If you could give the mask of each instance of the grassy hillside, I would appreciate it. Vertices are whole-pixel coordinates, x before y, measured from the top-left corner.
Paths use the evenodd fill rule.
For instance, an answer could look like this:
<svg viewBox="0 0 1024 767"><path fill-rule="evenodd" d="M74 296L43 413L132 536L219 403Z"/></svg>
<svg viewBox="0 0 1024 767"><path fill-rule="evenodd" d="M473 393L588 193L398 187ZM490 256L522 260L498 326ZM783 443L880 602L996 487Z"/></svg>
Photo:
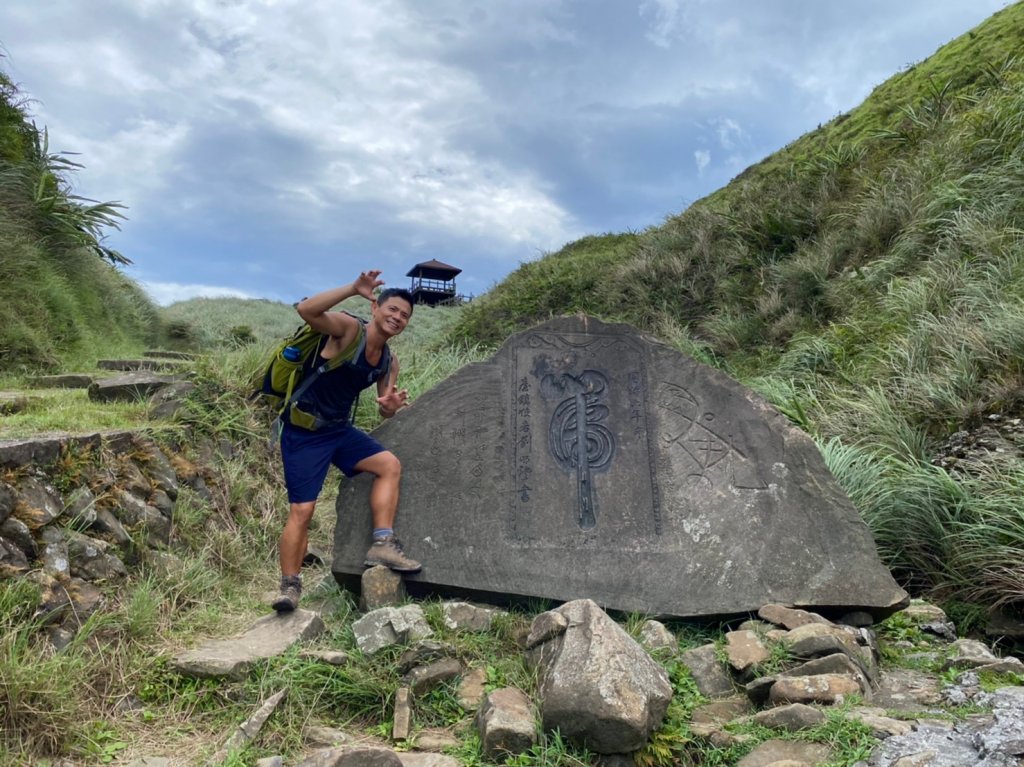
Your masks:
<svg viewBox="0 0 1024 767"><path fill-rule="evenodd" d="M466 310L450 341L497 344L509 334L552 315L580 311L633 324L753 385L819 440L828 462L872 526L883 553L908 583L986 602L1024 603L1024 569L1013 551L1024 549L1024 528L1018 505L1024 486L1024 446L1010 444L992 461L962 465L952 474L934 465L951 434L1024 413L1024 57L1024 4L1017 3L874 90L864 103L750 168L724 188L644 233L587 237L520 269Z"/></svg>
<svg viewBox="0 0 1024 767"><path fill-rule="evenodd" d="M14 84L0 72L0 372L7 373L93 366L97 357L136 353L155 338L157 311L141 289L116 268L129 260L104 244L104 234L122 218L119 205L82 199L71 192L70 177L79 167L65 157L49 152L46 132L34 125Z"/></svg>

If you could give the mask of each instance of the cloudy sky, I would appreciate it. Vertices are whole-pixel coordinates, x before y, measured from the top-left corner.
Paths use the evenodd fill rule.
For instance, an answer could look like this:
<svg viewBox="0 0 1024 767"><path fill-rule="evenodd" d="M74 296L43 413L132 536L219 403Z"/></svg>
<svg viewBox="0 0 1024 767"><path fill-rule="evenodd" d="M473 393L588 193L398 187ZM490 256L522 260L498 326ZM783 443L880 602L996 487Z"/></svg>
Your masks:
<svg viewBox="0 0 1024 767"><path fill-rule="evenodd" d="M127 271L161 303L198 295L241 295L289 301L349 281L362 269L380 267L388 284L407 286L409 268L432 257L461 268L459 292L479 295L516 267L585 234L645 229L730 181L740 170L863 100L872 88L1009 4L1002 0L163 0L4 0L0 7L1 66L33 100L31 112L49 131L51 149L78 153L77 193L126 204L129 220L107 242L135 262Z"/></svg>

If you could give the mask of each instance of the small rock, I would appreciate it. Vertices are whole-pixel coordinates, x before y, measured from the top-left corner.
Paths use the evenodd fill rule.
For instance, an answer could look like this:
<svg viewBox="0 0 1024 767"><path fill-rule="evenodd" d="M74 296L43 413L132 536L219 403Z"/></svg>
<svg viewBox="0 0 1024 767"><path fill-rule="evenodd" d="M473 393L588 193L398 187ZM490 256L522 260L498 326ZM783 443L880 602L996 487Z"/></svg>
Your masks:
<svg viewBox="0 0 1024 767"><path fill-rule="evenodd" d="M789 630L813 623L829 624L828 620L818 614L777 604L770 604L762 607L757 612L759 617L773 624L783 626Z"/></svg>
<svg viewBox="0 0 1024 767"><path fill-rule="evenodd" d="M466 711L476 711L485 693L485 686L487 679L486 670L477 668L469 670L463 677L457 692L458 704Z"/></svg>
<svg viewBox="0 0 1024 767"><path fill-rule="evenodd" d="M683 663L690 671L700 693L709 698L719 698L733 695L736 690L732 677L728 674L718 661L716 648L713 642L699 647L682 652L681 659Z"/></svg>
<svg viewBox="0 0 1024 767"><path fill-rule="evenodd" d="M666 626L658 621L652 620L648 620L643 625L640 632L640 642L651 651L674 651L678 649L678 642L676 638Z"/></svg>
<svg viewBox="0 0 1024 767"><path fill-rule="evenodd" d="M785 703L823 703L827 704L840 703L848 696L862 694L862 689L857 680L851 676L836 674L822 674L821 675L794 677L780 677L772 687L769 696L769 701L774 704Z"/></svg>
<svg viewBox="0 0 1024 767"><path fill-rule="evenodd" d="M467 602L444 602L441 606L443 619L447 628L454 630L461 630L477 632L484 632L489 630L493 619L504 612L493 608L477 606Z"/></svg>
<svg viewBox="0 0 1024 767"><path fill-rule="evenodd" d="M401 575L392 571L387 567L379 565L365 569L361 577L360 609L365 612L370 612L386 607L401 605L406 599L406 590Z"/></svg>
<svg viewBox="0 0 1024 767"><path fill-rule="evenodd" d="M460 661L454 658L445 658L433 662L427 665L414 668L405 677L412 689L413 694L420 696L437 687L444 682L459 676L462 671L462 665Z"/></svg>
<svg viewBox="0 0 1024 767"><path fill-rule="evenodd" d="M393 715L392 739L398 741L404 741L408 739L410 734L412 714L411 703L411 692L409 688L404 686L399 688L396 692Z"/></svg>
<svg viewBox="0 0 1024 767"><path fill-rule="evenodd" d="M827 718L823 712L814 707L799 703L795 703L761 711L754 715L754 721L759 725L774 729L781 729L792 732L813 728L824 722Z"/></svg>
<svg viewBox="0 0 1024 767"><path fill-rule="evenodd" d="M323 726L308 726L303 729L303 738L306 743L312 746L336 746L347 743L350 739L347 733L339 729Z"/></svg>
<svg viewBox="0 0 1024 767"><path fill-rule="evenodd" d="M524 692L514 688L503 688L491 692L484 700L476 716L477 725L479 729L482 749L487 758L503 758L525 752L534 746L537 741L535 717L531 702Z"/></svg>
<svg viewBox="0 0 1024 767"><path fill-rule="evenodd" d="M755 666L764 662L770 657L770 653L757 634L752 631L731 631L726 634L726 652L729 663L741 676L748 674Z"/></svg>

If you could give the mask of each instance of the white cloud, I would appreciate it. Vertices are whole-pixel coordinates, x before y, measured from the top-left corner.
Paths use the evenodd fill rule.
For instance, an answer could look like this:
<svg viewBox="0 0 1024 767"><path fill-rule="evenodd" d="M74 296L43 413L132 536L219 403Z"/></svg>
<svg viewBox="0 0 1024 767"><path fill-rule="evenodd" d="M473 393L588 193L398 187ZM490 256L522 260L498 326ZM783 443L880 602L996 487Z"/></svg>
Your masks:
<svg viewBox="0 0 1024 767"><path fill-rule="evenodd" d="M745 134L742 128L735 120L728 118L719 118L714 121L717 136L721 148L728 150L734 147L736 143L744 138Z"/></svg>
<svg viewBox="0 0 1024 767"><path fill-rule="evenodd" d="M704 169L711 163L711 153L707 150L696 150L694 153L695 162L699 173L703 173Z"/></svg>
<svg viewBox="0 0 1024 767"><path fill-rule="evenodd" d="M199 297L213 298L220 297L255 298L254 296L233 288L194 284L186 284L167 282L153 282L145 281L140 283L149 296L159 305L166 306L172 303Z"/></svg>

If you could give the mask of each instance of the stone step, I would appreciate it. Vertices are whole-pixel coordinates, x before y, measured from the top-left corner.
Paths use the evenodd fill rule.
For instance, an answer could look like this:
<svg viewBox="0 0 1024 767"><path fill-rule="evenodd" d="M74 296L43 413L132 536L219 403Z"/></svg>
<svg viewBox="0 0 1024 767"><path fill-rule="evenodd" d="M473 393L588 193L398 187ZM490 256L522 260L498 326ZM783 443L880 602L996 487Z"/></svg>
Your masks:
<svg viewBox="0 0 1024 767"><path fill-rule="evenodd" d="M102 359L97 361L97 367L104 370L129 371L140 371L144 370L157 371L167 371L180 370L188 365L188 360L175 360L165 359L161 360L151 359Z"/></svg>
<svg viewBox="0 0 1024 767"><path fill-rule="evenodd" d="M115 377L100 379L92 383L88 390L88 398L93 401L136 401L147 398L162 389L171 385L187 383L182 378L145 371L131 371Z"/></svg>
<svg viewBox="0 0 1024 767"><path fill-rule="evenodd" d="M94 376L83 373L67 373L65 374L43 375L32 377L28 382L35 388L61 388L78 389L87 388L94 380Z"/></svg>
<svg viewBox="0 0 1024 767"><path fill-rule="evenodd" d="M167 350L146 350L143 355L148 358L172 359L183 360L195 360L197 355L192 353Z"/></svg>
<svg viewBox="0 0 1024 767"><path fill-rule="evenodd" d="M109 430L109 431L78 434L68 434L64 433L39 435L29 438L0 440L0 468L14 468L30 465L44 465L53 463L60 455L62 450L72 446L78 449L102 447L116 454L123 454L133 449L132 436L138 432L130 430Z"/></svg>

